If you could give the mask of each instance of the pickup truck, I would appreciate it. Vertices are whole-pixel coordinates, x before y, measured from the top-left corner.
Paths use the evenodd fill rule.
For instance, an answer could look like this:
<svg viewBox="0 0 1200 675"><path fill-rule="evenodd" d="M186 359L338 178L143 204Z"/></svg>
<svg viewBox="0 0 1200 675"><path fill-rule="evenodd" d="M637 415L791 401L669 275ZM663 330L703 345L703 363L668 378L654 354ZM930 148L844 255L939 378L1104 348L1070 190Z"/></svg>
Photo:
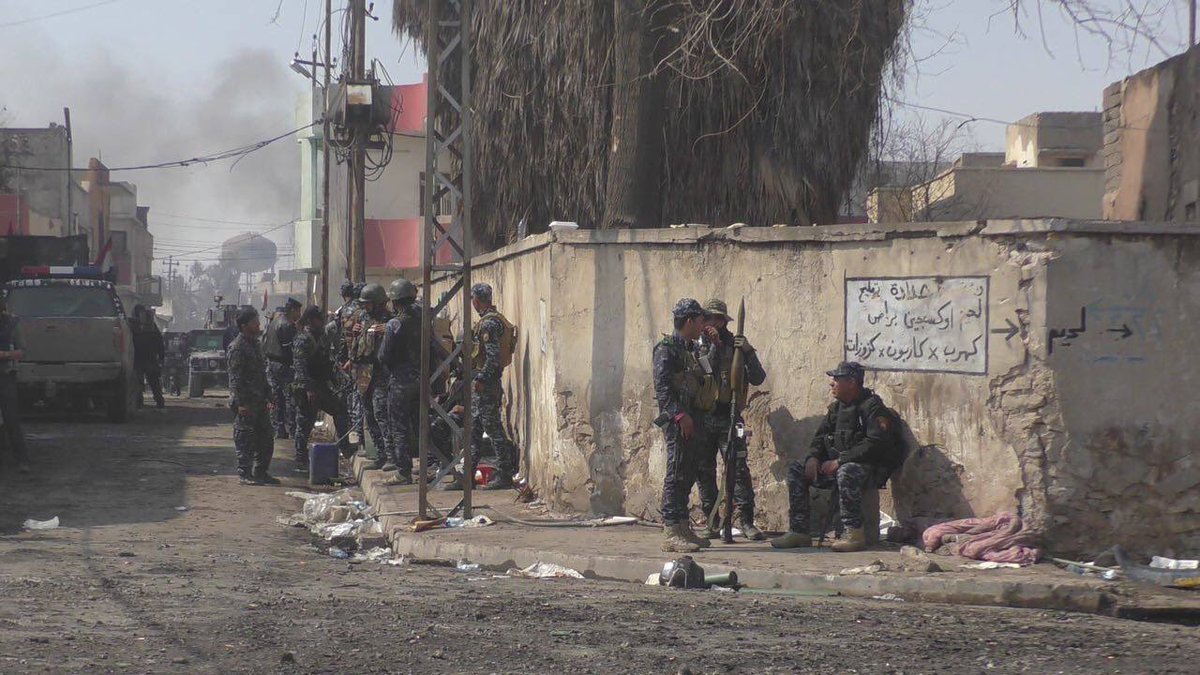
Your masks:
<svg viewBox="0 0 1200 675"><path fill-rule="evenodd" d="M132 332L113 283L98 279L67 277L15 279L4 285L8 311L16 317L25 346L25 356L17 365L18 386L23 404L43 402L50 408L85 406L89 401L105 408L110 421L126 423L135 409L140 390L133 364Z"/></svg>

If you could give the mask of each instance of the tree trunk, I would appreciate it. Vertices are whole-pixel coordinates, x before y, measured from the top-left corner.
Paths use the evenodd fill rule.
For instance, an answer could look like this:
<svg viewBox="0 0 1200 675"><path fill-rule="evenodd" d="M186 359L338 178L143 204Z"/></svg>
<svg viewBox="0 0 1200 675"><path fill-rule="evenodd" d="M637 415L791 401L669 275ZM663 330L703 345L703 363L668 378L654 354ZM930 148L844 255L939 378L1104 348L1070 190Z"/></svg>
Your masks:
<svg viewBox="0 0 1200 675"><path fill-rule="evenodd" d="M662 37L663 13L655 8L660 3L640 0L614 0L614 18L612 119L606 181L606 202L602 228L649 228L661 226L661 193L664 180L664 146L663 127L667 79L656 69L664 47L658 43Z"/></svg>

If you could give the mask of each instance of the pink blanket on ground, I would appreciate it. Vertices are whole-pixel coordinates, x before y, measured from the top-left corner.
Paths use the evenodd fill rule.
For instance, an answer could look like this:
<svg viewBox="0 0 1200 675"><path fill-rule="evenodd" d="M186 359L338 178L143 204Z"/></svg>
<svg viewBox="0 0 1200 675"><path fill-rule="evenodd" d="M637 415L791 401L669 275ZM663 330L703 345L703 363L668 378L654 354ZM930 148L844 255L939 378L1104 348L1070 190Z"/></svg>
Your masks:
<svg viewBox="0 0 1200 675"><path fill-rule="evenodd" d="M933 552L946 543L950 543L956 554L970 559L1023 564L1034 564L1042 555L1037 545L1039 537L1037 533L1023 528L1022 520L1015 514L1004 512L988 518L969 518L942 523L926 529L921 537L926 551ZM959 535L950 542L944 540L951 535Z"/></svg>

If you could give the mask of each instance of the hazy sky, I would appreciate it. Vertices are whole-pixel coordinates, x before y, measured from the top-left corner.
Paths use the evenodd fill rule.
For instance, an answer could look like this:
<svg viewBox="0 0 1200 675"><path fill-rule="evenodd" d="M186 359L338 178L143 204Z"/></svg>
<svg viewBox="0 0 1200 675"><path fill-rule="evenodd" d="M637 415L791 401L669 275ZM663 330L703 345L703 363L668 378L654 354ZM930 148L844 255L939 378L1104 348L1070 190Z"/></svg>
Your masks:
<svg viewBox="0 0 1200 675"><path fill-rule="evenodd" d="M325 1L317 0L0 0L0 103L7 126L42 126L61 119L62 106L72 107L77 165L100 153L107 164L117 166L180 159L235 147L294 129L295 108L308 83L286 67L296 50L308 59ZM1024 37L1016 33L1007 0L920 0L922 27L913 31L912 50L920 69L908 71L902 101L1010 121L1042 110L1098 110L1104 85L1163 59L1166 54L1142 41L1132 52L1081 31L1053 10L1023 18ZM218 251L199 251L239 232L266 228L298 216L298 149L289 138L241 162L231 171L229 162L194 168L122 173L114 178L138 183L140 201L151 207L151 228L160 243L158 254L211 261ZM412 48L390 32L391 0L375 2L376 21L368 21L368 56L379 60L397 83L419 80L422 67ZM1158 41L1167 53L1180 51L1186 3L1159 0L1171 10L1158 19L1165 31ZM975 122L965 126L982 149L1001 148L1003 125ZM290 232L286 227L269 234L289 253ZM940 118L939 114L908 109L904 114ZM336 43L342 14L335 15ZM1115 6L1126 0L1099 0ZM334 0L336 12L346 1Z"/></svg>

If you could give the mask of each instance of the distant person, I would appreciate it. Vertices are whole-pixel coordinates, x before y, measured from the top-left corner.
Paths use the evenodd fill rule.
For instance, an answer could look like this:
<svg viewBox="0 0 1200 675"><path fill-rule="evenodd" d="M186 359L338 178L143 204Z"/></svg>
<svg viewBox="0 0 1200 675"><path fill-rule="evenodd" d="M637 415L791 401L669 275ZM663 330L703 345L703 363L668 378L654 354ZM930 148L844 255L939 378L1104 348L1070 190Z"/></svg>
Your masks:
<svg viewBox="0 0 1200 675"><path fill-rule="evenodd" d="M387 485L412 485L413 456L419 437L419 421L422 317L420 305L416 303L418 292L416 286L408 279L397 279L389 285L388 294L393 316L386 325L377 359L389 378L386 410L381 414L386 414L391 460L397 467L395 475L386 480Z"/></svg>
<svg viewBox="0 0 1200 675"><path fill-rule="evenodd" d="M386 290L380 284L370 283L364 285L359 295L360 309L354 313L347 335L349 357L352 364L363 419L378 452L377 458L370 468L377 470L394 471L398 468L390 459L390 440L386 416L389 379L387 374L378 362L379 347L390 315Z"/></svg>
<svg viewBox="0 0 1200 675"><path fill-rule="evenodd" d="M831 392L834 398L812 441L810 453L805 460L793 462L788 468L787 479L789 498L789 532L771 541L775 548L811 547L809 490L813 487L827 489L836 487L843 534L831 547L836 552L852 552L864 550L867 544L863 525L862 502L864 489L881 486L902 461L902 448L899 438L899 421L877 394L864 387L864 367L856 362L843 362L829 372Z"/></svg>
<svg viewBox="0 0 1200 675"><path fill-rule="evenodd" d="M230 345L228 355L231 405L236 413L233 428L233 435L237 456L239 481L244 485L280 484L279 480L268 473L274 445L270 414L274 406L270 399L270 393L266 378L266 364L258 338L261 331L259 314L252 306L238 312L236 323L239 333Z"/></svg>
<svg viewBox="0 0 1200 675"><path fill-rule="evenodd" d="M3 424L3 439L16 463L17 471L27 475L30 471L29 459L22 427L17 385L17 362L24 357L24 345L22 340L17 318L8 313L4 296L0 294L0 418L0 424Z"/></svg>
<svg viewBox="0 0 1200 675"><path fill-rule="evenodd" d="M512 343L511 325L493 303L493 289L488 283L477 283L471 289L472 306L480 318L474 327L474 347L472 356L475 370L472 392L471 410L473 419L472 455L476 458L480 457L485 432L497 458L497 473L483 489L494 490L513 488L513 478L519 468L519 453L505 430L501 417L501 406L503 393L502 376L504 368L511 360L514 347ZM473 476L473 470L467 473Z"/></svg>
<svg viewBox="0 0 1200 675"><path fill-rule="evenodd" d="M139 390L138 397L138 408L143 407L144 383L149 385L157 408L162 409L165 405L162 389L162 368L165 355L163 337L154 320L153 315L145 306L138 304L133 308L132 326L134 354L134 362Z"/></svg>
<svg viewBox="0 0 1200 675"><path fill-rule="evenodd" d="M306 472L309 464L308 441L319 412L324 411L333 417L339 449L344 457L348 457L353 451L346 437L349 429L348 412L344 403L333 391L334 373L324 332L324 313L319 307L309 306L300 319L299 330L293 343L293 357L294 387L298 390L297 413L295 432L295 458L297 471Z"/></svg>
<svg viewBox="0 0 1200 675"><path fill-rule="evenodd" d="M273 421L276 439L288 439L294 432L296 417L296 410L290 394L290 389L294 378L293 361L293 342L297 333L303 307L300 302L289 297L281 311L276 313L263 338L263 351L268 360L267 375L275 410Z"/></svg>

